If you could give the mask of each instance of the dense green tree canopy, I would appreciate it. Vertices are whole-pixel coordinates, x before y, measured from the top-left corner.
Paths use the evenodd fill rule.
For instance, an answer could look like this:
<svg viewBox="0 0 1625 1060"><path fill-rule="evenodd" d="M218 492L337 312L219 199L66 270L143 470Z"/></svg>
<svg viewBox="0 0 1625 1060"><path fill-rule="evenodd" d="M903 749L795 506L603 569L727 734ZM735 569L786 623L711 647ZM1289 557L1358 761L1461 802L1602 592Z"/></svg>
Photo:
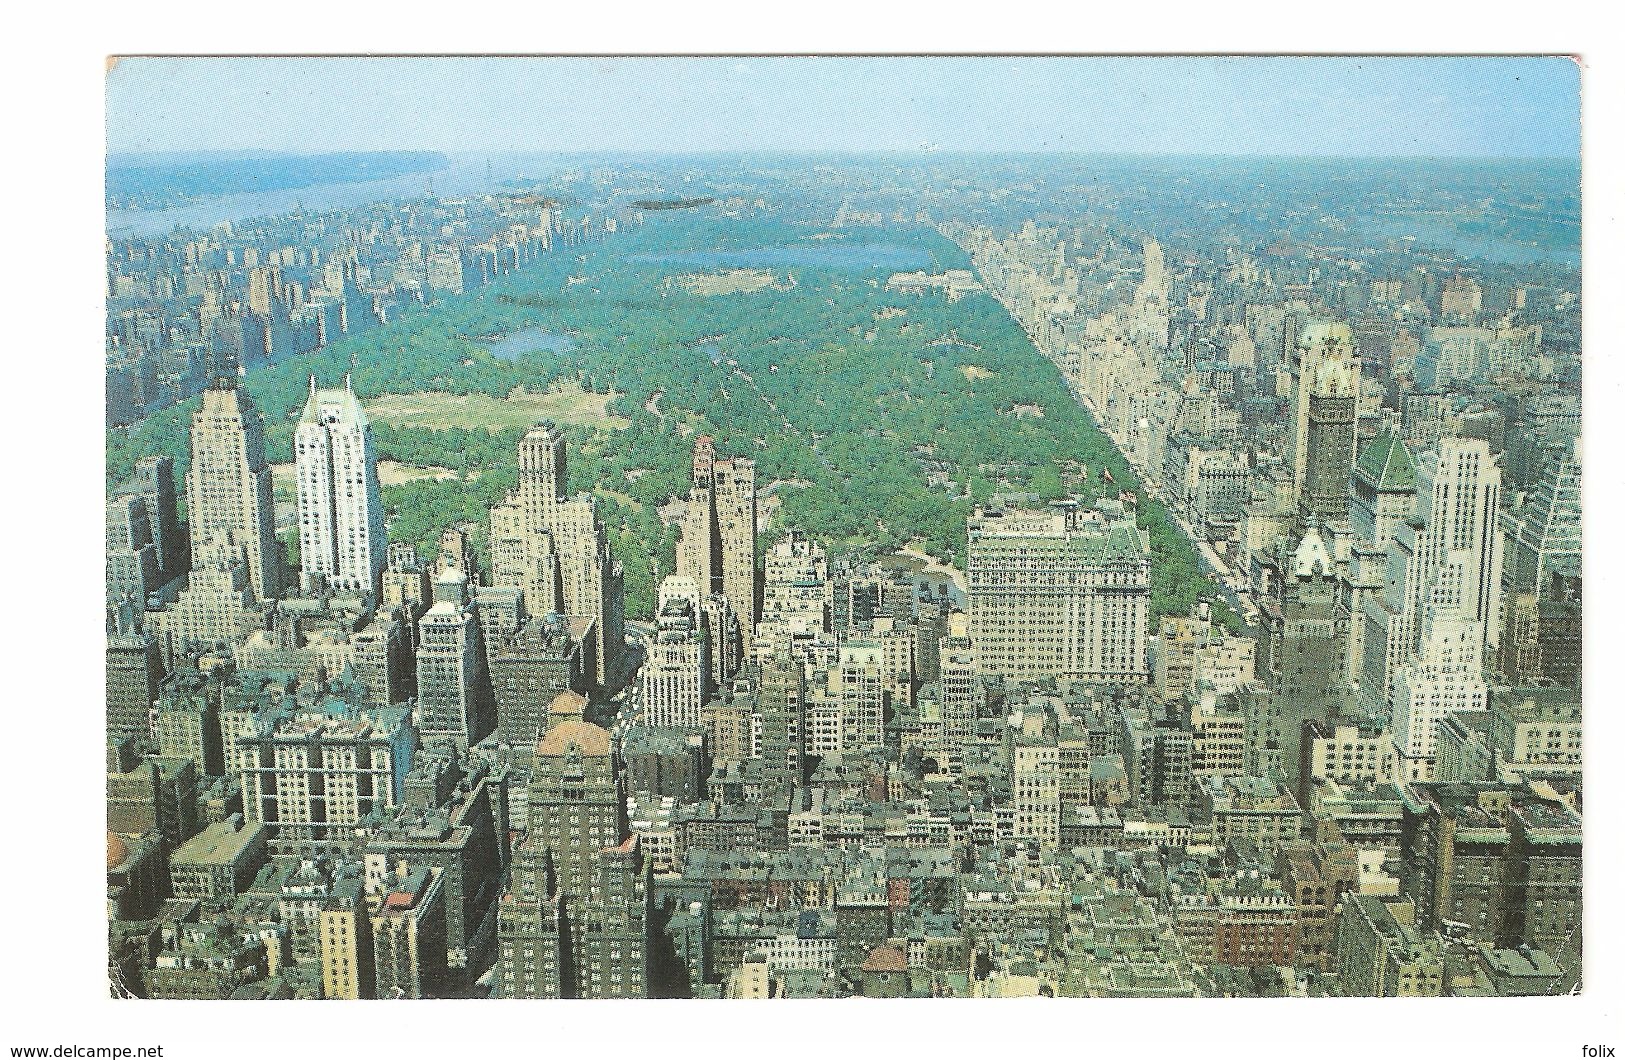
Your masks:
<svg viewBox="0 0 1625 1060"><path fill-rule="evenodd" d="M1053 496L1137 487L1125 462L1070 395L1059 374L995 300L980 292L952 302L940 294L907 294L885 287L893 272L970 267L961 250L929 227L843 230L820 239L816 230L772 221L685 214L658 214L605 242L562 250L486 288L403 313L389 323L294 360L251 371L244 384L267 417L268 459L285 462L310 373L331 384L349 370L360 397L435 392L503 398L519 386L533 393L567 382L612 398L607 411L630 422L621 430L569 425L571 489L599 492L616 554L626 564L629 614L648 616L656 575L672 570L675 533L660 525L658 506L686 490L690 446L697 431L714 435L720 452L755 457L760 489L782 481L776 526L801 528L836 549L894 547L914 540L935 556L963 562L966 514L997 490ZM379 458L461 471L462 479L413 481L384 488L391 538L428 545L445 525L472 524L482 549L486 508L514 484L518 428L465 424L436 429L374 421ZM1155 613L1185 612L1205 584L1194 551L1158 504L1140 508L1153 550ZM166 451L185 469L190 402L108 434L107 473L116 482L142 454ZM748 293L703 295L678 277L745 267L772 272L775 284ZM570 336L569 349L498 358L490 339L528 329ZM1099 469L1110 468L1118 484L1104 486Z"/></svg>

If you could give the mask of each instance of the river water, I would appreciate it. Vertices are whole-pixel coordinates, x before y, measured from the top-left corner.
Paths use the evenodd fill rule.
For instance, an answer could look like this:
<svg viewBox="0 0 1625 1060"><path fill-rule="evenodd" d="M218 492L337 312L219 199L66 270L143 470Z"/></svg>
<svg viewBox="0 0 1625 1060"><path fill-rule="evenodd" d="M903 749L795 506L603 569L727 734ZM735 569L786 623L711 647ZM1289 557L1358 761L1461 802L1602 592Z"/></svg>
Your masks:
<svg viewBox="0 0 1625 1060"><path fill-rule="evenodd" d="M112 238L164 236L178 228L205 231L222 222L232 222L287 213L297 208L313 211L340 210L379 202L423 196L431 187L436 196L474 195L491 191L502 182L536 170L537 160L518 157L498 161L457 155L447 168L380 180L334 183L300 188L226 195L193 204L156 210L107 210L105 228Z"/></svg>

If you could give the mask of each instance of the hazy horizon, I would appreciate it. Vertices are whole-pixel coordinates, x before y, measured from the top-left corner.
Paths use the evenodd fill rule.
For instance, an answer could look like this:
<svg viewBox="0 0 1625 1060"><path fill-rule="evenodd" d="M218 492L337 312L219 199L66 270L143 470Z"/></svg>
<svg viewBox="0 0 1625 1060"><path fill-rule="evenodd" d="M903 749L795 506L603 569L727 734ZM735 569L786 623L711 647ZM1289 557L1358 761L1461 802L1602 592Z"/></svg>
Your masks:
<svg viewBox="0 0 1625 1060"><path fill-rule="evenodd" d="M1101 56L642 57L133 57L119 60L106 77L108 154L229 152L320 153L406 150L469 154L775 154L1073 155L1481 160L1574 160L1579 153L1579 71L1567 57Z"/></svg>
<svg viewBox="0 0 1625 1060"><path fill-rule="evenodd" d="M476 159L486 157L594 158L601 157L696 158L739 157L854 157L957 158L961 157L1024 158L1199 159L1248 160L1481 163L1549 163L1579 166L1580 158L1570 155L1481 155L1283 154L1167 151L1161 152L965 149L950 150L892 149L836 149L820 150L766 149L654 150L636 149L522 150L457 150L418 145L385 149L335 148L317 151L292 149L188 149L108 152L108 160L149 159L169 160L191 156L222 159L261 157L307 157L330 154L440 153L450 159Z"/></svg>

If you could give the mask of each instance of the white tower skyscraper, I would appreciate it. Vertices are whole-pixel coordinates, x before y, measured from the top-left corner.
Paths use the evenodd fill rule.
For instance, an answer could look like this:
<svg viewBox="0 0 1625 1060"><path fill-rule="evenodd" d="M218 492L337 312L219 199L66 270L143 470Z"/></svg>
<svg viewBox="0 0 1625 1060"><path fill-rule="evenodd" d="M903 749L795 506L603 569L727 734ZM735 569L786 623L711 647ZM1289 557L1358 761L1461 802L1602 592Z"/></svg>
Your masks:
<svg viewBox="0 0 1625 1060"><path fill-rule="evenodd" d="M310 382L310 395L295 432L294 447L302 567L306 578L319 578L338 591L363 591L375 588L384 563L387 546L369 423L346 375L344 389L318 389L313 375Z"/></svg>
<svg viewBox="0 0 1625 1060"><path fill-rule="evenodd" d="M1501 468L1488 443L1480 439L1448 436L1418 463L1418 502L1426 521L1419 554L1424 577L1418 581L1418 592L1431 592L1437 605L1483 625L1482 639L1491 649L1499 642L1503 544L1500 517ZM1412 626L1420 634L1420 623Z"/></svg>
<svg viewBox="0 0 1625 1060"><path fill-rule="evenodd" d="M1399 669L1423 646L1424 622L1429 606L1454 619L1473 623L1485 655L1493 652L1500 640L1503 537L1499 519L1501 470L1489 444L1481 439L1447 436L1416 460L1417 504L1412 518L1398 526L1388 544L1387 570L1381 594L1368 599L1361 694L1376 703L1392 694Z"/></svg>

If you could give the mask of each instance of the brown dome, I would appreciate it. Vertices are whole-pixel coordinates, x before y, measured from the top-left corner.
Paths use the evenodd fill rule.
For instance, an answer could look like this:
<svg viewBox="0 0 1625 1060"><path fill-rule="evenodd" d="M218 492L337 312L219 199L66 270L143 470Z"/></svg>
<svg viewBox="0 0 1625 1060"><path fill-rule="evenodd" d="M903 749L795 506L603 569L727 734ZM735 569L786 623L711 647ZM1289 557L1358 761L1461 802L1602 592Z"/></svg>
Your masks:
<svg viewBox="0 0 1625 1060"><path fill-rule="evenodd" d="M556 757L564 755L572 744L578 746L583 755L598 757L610 756L612 749L611 733L601 727L579 719L570 719L558 723L551 728L538 744L536 752L539 757Z"/></svg>
<svg viewBox="0 0 1625 1060"><path fill-rule="evenodd" d="M562 716L567 716L579 719L583 717L588 702L586 698L577 692L566 690L555 697L550 703L548 709L548 714L555 717Z"/></svg>
<svg viewBox="0 0 1625 1060"><path fill-rule="evenodd" d="M119 867L127 860L129 853L127 844L121 837L109 831L107 835L107 871L111 871Z"/></svg>

